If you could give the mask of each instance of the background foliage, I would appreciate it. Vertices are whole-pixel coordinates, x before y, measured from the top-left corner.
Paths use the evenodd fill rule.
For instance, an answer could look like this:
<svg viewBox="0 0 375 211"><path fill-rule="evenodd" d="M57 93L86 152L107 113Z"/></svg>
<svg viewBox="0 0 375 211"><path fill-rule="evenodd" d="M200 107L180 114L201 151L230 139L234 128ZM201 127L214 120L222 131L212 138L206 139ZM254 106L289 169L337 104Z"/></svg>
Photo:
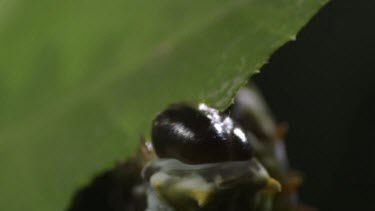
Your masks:
<svg viewBox="0 0 375 211"><path fill-rule="evenodd" d="M280 120L289 122L290 129L287 139L287 145L292 166L304 172L305 178L301 191L302 200L322 211L334 211L375 210L375 203L373 199L375 195L375 140L375 130L374 126L375 118L375 64L374 60L375 46L375 28L373 24L375 17L375 2L363 0L358 1L346 0L330 1L303 29L295 42L291 42L279 49L271 58L268 64L254 78L262 90L276 115Z"/></svg>
<svg viewBox="0 0 375 211"><path fill-rule="evenodd" d="M231 102L231 98L248 77L262 66L273 51L289 40L294 39L297 32L325 1L321 0L279 0L275 1L253 0L159 1L124 1L120 0L104 1L69 0L65 1L37 0L33 1L21 0L8 1L2 0L0 4L0 133L0 210L60 210L65 209L75 189L88 182L93 175L113 166L115 162L123 159L133 151L141 134L148 134L150 122L155 113L169 103L182 100L203 101L222 109Z"/></svg>

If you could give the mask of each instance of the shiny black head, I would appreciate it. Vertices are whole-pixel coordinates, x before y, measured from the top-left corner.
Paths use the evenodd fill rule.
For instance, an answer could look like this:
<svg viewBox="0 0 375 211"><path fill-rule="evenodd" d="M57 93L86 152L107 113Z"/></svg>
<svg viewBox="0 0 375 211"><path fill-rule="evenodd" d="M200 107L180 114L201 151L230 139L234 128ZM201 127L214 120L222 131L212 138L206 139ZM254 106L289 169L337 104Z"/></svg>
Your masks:
<svg viewBox="0 0 375 211"><path fill-rule="evenodd" d="M229 117L222 114L218 111L203 104L199 104L198 107L187 104L182 103L171 105L165 110L158 114L153 122L152 133L152 143L157 155L161 158L174 158L190 164L198 164L218 162L249 160L252 156L252 150L248 138L239 126Z"/></svg>

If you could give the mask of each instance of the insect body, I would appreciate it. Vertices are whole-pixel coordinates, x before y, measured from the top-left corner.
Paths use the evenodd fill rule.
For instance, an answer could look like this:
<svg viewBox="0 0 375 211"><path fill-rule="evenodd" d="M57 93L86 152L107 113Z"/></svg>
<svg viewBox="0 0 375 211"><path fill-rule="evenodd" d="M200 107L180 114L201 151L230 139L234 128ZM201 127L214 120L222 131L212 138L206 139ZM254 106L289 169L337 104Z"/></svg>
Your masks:
<svg viewBox="0 0 375 211"><path fill-rule="evenodd" d="M199 211L232 210L266 211L271 209L274 194L280 190L280 184L274 179L270 177L266 169L253 155L252 142L256 142L255 137L250 131L246 132L229 116L203 104L196 106L182 103L172 105L157 115L153 123L152 134L152 141L154 149L160 159L153 160L144 168L143 175L150 184L148 195L149 203L147 208L151 211L171 210L182 211L195 210Z"/></svg>
<svg viewBox="0 0 375 211"><path fill-rule="evenodd" d="M152 143L159 158L174 158L189 164L198 164L231 161L249 160L252 156L252 150L248 138L243 131L241 127L228 116L222 114L218 111L203 104L197 106L182 103L171 105L165 110L158 114L153 123L152 132Z"/></svg>
<svg viewBox="0 0 375 211"><path fill-rule="evenodd" d="M120 211L124 210L139 211L269 211L307 211L300 208L296 194L296 190L300 182L300 177L289 169L283 142L285 127L276 124L255 87L241 89L234 104L223 113L204 104L195 105L184 103L177 103L168 107L157 115L152 123L151 141L141 140L140 152L114 169L97 178L89 187L80 191L75 198L71 206L70 211L90 210L95 211Z"/></svg>

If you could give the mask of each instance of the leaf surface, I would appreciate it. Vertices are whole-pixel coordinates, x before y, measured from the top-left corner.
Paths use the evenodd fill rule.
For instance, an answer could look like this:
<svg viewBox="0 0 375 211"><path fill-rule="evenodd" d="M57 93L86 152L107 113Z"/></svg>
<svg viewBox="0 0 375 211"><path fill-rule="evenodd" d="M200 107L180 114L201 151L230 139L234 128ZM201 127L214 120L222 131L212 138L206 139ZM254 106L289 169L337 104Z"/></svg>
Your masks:
<svg viewBox="0 0 375 211"><path fill-rule="evenodd" d="M156 113L170 103L181 101L204 102L221 109L230 104L235 93L267 60L274 51L286 42L295 38L297 32L317 11L327 1L323 0L212 0L199 1L151 0L120 0L102 1L72 0L62 1L40 0L2 0L0 4L0 178L0 210L30 210L45 211L66 209L74 191L79 187L88 183L93 176L111 167L134 152L140 136L149 134L151 122Z"/></svg>

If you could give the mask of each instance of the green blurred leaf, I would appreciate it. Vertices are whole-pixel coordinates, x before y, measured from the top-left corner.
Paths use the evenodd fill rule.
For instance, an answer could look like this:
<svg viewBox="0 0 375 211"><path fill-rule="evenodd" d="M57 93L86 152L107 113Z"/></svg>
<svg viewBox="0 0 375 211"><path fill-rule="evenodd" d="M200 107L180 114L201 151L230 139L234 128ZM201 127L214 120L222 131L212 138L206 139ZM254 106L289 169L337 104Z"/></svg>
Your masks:
<svg viewBox="0 0 375 211"><path fill-rule="evenodd" d="M154 115L168 104L177 101L203 101L222 109L229 104L236 91L246 82L247 78L262 66L274 50L295 37L296 33L323 4L325 0L221 0L187 1L162 0L158 1L134 0L91 1L79 0L56 1L46 0L1 0L0 6L0 210L36 210L40 211L61 210L66 208L74 191L80 186L86 184L94 175L110 167L130 154L136 147L140 134L149 134L149 125Z"/></svg>

